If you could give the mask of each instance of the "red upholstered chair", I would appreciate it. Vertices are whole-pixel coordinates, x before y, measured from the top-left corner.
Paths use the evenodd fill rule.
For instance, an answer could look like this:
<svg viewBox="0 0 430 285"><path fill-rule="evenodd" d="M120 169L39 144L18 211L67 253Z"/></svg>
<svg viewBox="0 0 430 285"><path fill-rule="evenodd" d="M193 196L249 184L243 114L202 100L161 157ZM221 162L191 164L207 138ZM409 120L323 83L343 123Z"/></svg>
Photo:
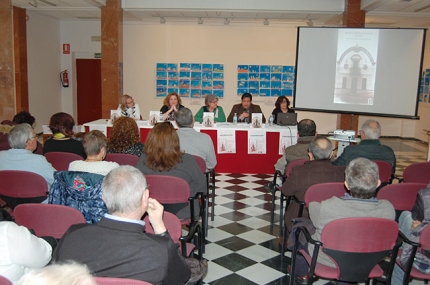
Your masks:
<svg viewBox="0 0 430 285"><path fill-rule="evenodd" d="M106 277L94 277L95 280L98 285L152 285L152 283L147 283L149 282L144 281L129 279L122 278Z"/></svg>
<svg viewBox="0 0 430 285"><path fill-rule="evenodd" d="M69 167L70 162L78 160L83 160L84 158L74 153L62 152L49 152L44 154L45 157L50 164L58 171L67 171Z"/></svg>
<svg viewBox="0 0 430 285"><path fill-rule="evenodd" d="M46 180L41 176L33 172L13 170L2 170L0 173L0 196L13 210L18 205L24 203L39 203L43 201L47 198L48 188Z"/></svg>
<svg viewBox="0 0 430 285"><path fill-rule="evenodd" d="M430 183L430 162L421 162L423 163L418 163L412 164L406 167L403 173L403 179L402 181L406 183L412 182L425 183Z"/></svg>
<svg viewBox="0 0 430 285"><path fill-rule="evenodd" d="M59 240L73 223L74 224L85 223L85 218L81 212L73 208L68 206L48 204L21 204L14 209L15 221L18 225L21 225L33 230L36 236L51 236Z"/></svg>
<svg viewBox="0 0 430 285"><path fill-rule="evenodd" d="M386 185L391 184L392 178L393 178L392 171L392 167L388 162L380 160L371 160L377 164L379 171L379 178L381 182L379 189Z"/></svg>
<svg viewBox="0 0 430 285"><path fill-rule="evenodd" d="M196 247L197 246L189 242L194 242L197 244L198 254L199 259L202 259L202 234L203 236L202 230L199 224L195 222L195 228L190 230L188 235L183 237L182 234L182 227L181 223L177 217L173 214L165 211L163 215L163 221L167 229L172 240L179 245L181 250L184 257L192 256L193 252ZM149 221L148 215L145 215L144 219L145 225L145 231L148 233L155 234L153 229ZM192 240L196 238L198 240Z"/></svg>
<svg viewBox="0 0 430 285"><path fill-rule="evenodd" d="M10 280L5 277L0 275L0 285L13 285L13 284Z"/></svg>
<svg viewBox="0 0 430 285"><path fill-rule="evenodd" d="M107 154L105 158L105 161L109 161L116 162L120 165L130 165L135 167L137 165L139 158L140 157L131 154L117 153L109 153L111 154Z"/></svg>
<svg viewBox="0 0 430 285"><path fill-rule="evenodd" d="M305 250L299 250L299 246L297 242L293 248L290 278L290 284L294 284L296 258L298 251L304 256L310 267L308 284L312 284L314 275L327 279L343 281L350 283L366 282L368 285L370 279L380 277L385 273L378 264L382 259L388 256L392 256L387 276L387 284L391 284L391 275L398 250L396 243L398 235L398 224L394 221L388 219L378 218L345 218L331 221L323 228L320 241L313 240L305 227L299 227L295 234L298 241L300 233L305 232L306 239L315 246L311 257ZM328 255L334 262L336 266L335 268L318 263L317 258L320 251Z"/></svg>

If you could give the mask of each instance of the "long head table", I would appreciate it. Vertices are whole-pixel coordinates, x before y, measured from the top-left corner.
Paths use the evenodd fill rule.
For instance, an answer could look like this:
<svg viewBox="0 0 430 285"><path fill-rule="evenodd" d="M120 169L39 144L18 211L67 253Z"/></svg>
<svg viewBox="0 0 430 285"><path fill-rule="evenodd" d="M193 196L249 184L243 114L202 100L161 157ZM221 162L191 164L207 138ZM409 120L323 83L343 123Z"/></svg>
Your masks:
<svg viewBox="0 0 430 285"><path fill-rule="evenodd" d="M209 128L204 127L200 124L196 123L194 127L197 131L208 134L211 138L213 142L216 154L217 160L216 172L223 173L239 173L262 174L274 174L274 165L281 155L279 154L280 132L286 130L291 131L291 141L294 145L297 140L297 130L296 126L285 127L279 126L266 126L260 129L266 132L266 154L248 154L248 132L251 128L246 124L240 124L234 125L230 123L222 123L215 127ZM217 140L217 130L230 130L235 129L236 143L236 153L218 153ZM95 121L84 124L85 130L87 132L95 129L104 131L109 138L112 125L106 119L100 119ZM142 142L145 142L147 136L152 126L146 121L137 121L140 131Z"/></svg>

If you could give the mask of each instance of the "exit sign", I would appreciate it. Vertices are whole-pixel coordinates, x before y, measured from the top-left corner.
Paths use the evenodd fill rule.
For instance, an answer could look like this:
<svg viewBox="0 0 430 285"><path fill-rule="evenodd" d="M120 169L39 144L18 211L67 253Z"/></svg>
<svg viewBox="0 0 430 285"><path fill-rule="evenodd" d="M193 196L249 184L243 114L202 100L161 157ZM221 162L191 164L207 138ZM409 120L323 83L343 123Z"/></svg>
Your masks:
<svg viewBox="0 0 430 285"><path fill-rule="evenodd" d="M94 53L94 58L102 58L102 57L101 53Z"/></svg>

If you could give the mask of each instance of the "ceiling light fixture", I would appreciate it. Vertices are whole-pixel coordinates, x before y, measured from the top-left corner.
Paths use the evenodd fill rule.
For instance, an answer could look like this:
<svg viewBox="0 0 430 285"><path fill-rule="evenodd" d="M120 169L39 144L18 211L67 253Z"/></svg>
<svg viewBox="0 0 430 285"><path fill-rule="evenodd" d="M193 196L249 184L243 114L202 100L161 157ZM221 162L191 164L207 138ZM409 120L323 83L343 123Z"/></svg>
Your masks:
<svg viewBox="0 0 430 285"><path fill-rule="evenodd" d="M204 22L202 18L199 17L198 20L198 24L203 24L203 22Z"/></svg>
<svg viewBox="0 0 430 285"><path fill-rule="evenodd" d="M230 21L228 18L225 18L224 21L224 25L229 25Z"/></svg>
<svg viewBox="0 0 430 285"><path fill-rule="evenodd" d="M265 25L269 25L269 22L267 18L266 18L263 23Z"/></svg>
<svg viewBox="0 0 430 285"><path fill-rule="evenodd" d="M161 17L160 20L160 24L165 24L166 23L166 19L163 17Z"/></svg>

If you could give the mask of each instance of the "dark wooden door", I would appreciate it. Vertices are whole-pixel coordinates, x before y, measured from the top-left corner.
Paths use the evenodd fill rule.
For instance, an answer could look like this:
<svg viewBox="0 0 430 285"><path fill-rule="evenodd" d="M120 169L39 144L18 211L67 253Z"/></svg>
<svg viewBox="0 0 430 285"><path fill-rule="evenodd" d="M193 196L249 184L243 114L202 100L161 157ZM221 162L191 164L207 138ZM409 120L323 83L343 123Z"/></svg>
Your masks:
<svg viewBox="0 0 430 285"><path fill-rule="evenodd" d="M102 118L102 107L101 84L101 59L76 59L77 81L77 124L82 124Z"/></svg>

